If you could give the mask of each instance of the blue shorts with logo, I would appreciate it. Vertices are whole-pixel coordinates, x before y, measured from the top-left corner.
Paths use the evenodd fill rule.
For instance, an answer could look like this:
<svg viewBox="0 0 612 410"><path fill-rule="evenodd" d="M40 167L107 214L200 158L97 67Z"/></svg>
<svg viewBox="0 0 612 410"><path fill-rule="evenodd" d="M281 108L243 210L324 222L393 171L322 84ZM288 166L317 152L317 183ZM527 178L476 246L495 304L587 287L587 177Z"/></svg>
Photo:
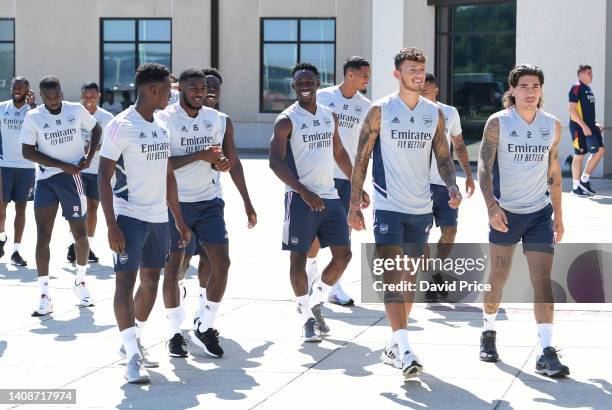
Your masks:
<svg viewBox="0 0 612 410"><path fill-rule="evenodd" d="M8 203L12 201L17 202L24 202L33 200L34 196L33 195L35 180L35 170L32 168L1 167L0 171L2 178L2 200L4 203Z"/></svg>
<svg viewBox="0 0 612 410"><path fill-rule="evenodd" d="M97 174L85 173L81 173L82 180L83 180L85 196L88 198L99 201L99 193L97 181Z"/></svg>
<svg viewBox="0 0 612 410"><path fill-rule="evenodd" d="M592 136L585 136L580 126L571 120L570 123L569 128L572 139L572 144L576 155L583 155L588 152L590 153L594 153L598 152L599 148L604 146L602 134L601 134L596 126L589 126L592 132Z"/></svg>
<svg viewBox="0 0 612 410"><path fill-rule="evenodd" d="M326 208L320 212L313 211L297 192L286 192L285 197L285 217L283 229L282 249L306 254L317 236L322 248L330 246L350 246L349 231L345 211L339 199L322 199Z"/></svg>
<svg viewBox="0 0 612 410"><path fill-rule="evenodd" d="M334 179L335 187L339 196L340 201L345 210L345 216L348 216L349 209L350 207L351 185L350 181L345 179L340 179L336 178Z"/></svg>
<svg viewBox="0 0 612 410"><path fill-rule="evenodd" d="M80 175L71 175L62 172L45 179L40 179L36 181L34 192L34 208L49 207L57 206L60 203L62 210L62 214L66 220L77 220L85 217L87 209L82 179Z"/></svg>
<svg viewBox="0 0 612 410"><path fill-rule="evenodd" d="M458 209L454 209L449 206L448 202L450 199L447 186L432 184L430 186L433 204L433 214L436 226L456 227L458 223Z"/></svg>
<svg viewBox="0 0 612 410"><path fill-rule="evenodd" d="M493 244L507 246L516 244L521 241L523 245L523 251L534 251L539 252L554 253L554 234L552 217L553 211L552 205L548 204L545 208L535 212L527 214L519 214L504 210L508 223L508 232L504 233L496 230L490 226L489 242Z"/></svg>
<svg viewBox="0 0 612 410"><path fill-rule="evenodd" d="M433 220L432 213L422 214L418 215L384 210L375 210L374 215L374 229L375 243L378 245L392 245L403 246L405 250L405 254L409 256L419 256L423 254L425 244L427 243L429 232L432 226Z"/></svg>
<svg viewBox="0 0 612 410"><path fill-rule="evenodd" d="M114 254L114 264L115 272L125 271L136 272L139 268L160 269L164 267L169 248L170 238L168 223L153 223L122 215L117 216L117 222L125 238L125 253L121 254Z"/></svg>
<svg viewBox="0 0 612 410"><path fill-rule="evenodd" d="M184 222L192 231L192 238L190 242L183 250L188 254L193 254L196 248L196 244L205 245L228 244L228 236L224 219L224 201L220 198L215 198L211 200L195 202L181 202L180 205ZM177 252L181 250L178 246L178 242L180 239L180 234L175 225L174 217L169 211L169 220L171 240L170 252Z"/></svg>

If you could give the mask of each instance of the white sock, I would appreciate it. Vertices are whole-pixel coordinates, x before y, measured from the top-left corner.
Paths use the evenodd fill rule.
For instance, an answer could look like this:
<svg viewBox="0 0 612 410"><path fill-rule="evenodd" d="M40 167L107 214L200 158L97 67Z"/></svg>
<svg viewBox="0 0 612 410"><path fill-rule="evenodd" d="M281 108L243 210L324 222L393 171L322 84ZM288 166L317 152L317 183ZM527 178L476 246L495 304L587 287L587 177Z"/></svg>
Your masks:
<svg viewBox="0 0 612 410"><path fill-rule="evenodd" d="M577 189L579 187L580 181L579 179L574 179L572 180L573 184L573 189Z"/></svg>
<svg viewBox="0 0 612 410"><path fill-rule="evenodd" d="M168 319L169 329L170 339L177 333L181 334L181 328L180 330L181 322L181 306L173 308L166 308L166 315Z"/></svg>
<svg viewBox="0 0 612 410"><path fill-rule="evenodd" d="M49 277L48 275L46 276L39 276L38 278L38 282L41 294L42 295L50 296L49 295L49 287L48 285Z"/></svg>
<svg viewBox="0 0 612 410"><path fill-rule="evenodd" d="M302 323L306 323L306 321L310 318L314 318L311 308L309 296L308 294L302 296L298 296L297 299L299 306L300 312L301 310Z"/></svg>
<svg viewBox="0 0 612 410"><path fill-rule="evenodd" d="M13 253L18 252L19 252L20 248L20 243L14 243L13 249Z"/></svg>
<svg viewBox="0 0 612 410"><path fill-rule="evenodd" d="M483 309L483 331L495 331L495 321L497 314L497 312L496 312L492 314L487 314Z"/></svg>
<svg viewBox="0 0 612 410"><path fill-rule="evenodd" d="M200 332L205 332L207 329L212 328L218 312L221 302L217 302L207 301L203 309L199 311L199 316L200 320L199 329Z"/></svg>
<svg viewBox="0 0 612 410"><path fill-rule="evenodd" d="M200 287L199 297L198 312L200 312L204 310L207 302L206 289L205 287Z"/></svg>
<svg viewBox="0 0 612 410"><path fill-rule="evenodd" d="M391 337L388 342L387 345L387 349L390 350L394 347L393 346L397 343L395 340L395 332L392 332Z"/></svg>
<svg viewBox="0 0 612 410"><path fill-rule="evenodd" d="M306 267L306 271L308 283L308 289L309 293L316 279L318 273L317 268L316 258L307 258Z"/></svg>
<svg viewBox="0 0 612 410"><path fill-rule="evenodd" d="M86 271L87 269L87 265L78 265L77 263L75 272L76 276L76 283L80 285L83 282L85 282Z"/></svg>
<svg viewBox="0 0 612 410"><path fill-rule="evenodd" d="M7 237L5 233L6 232L0 232L0 241L7 241Z"/></svg>
<svg viewBox="0 0 612 410"><path fill-rule="evenodd" d="M585 183L589 182L590 174L584 173L583 173L580 179L580 181Z"/></svg>
<svg viewBox="0 0 612 410"><path fill-rule="evenodd" d="M543 350L547 347L551 346L552 333L553 327L553 323L542 323L537 325L539 342L542 350Z"/></svg>
<svg viewBox="0 0 612 410"><path fill-rule="evenodd" d="M146 323L146 321L140 321L137 319L135 319L135 325L136 331L135 329L136 338L139 339L141 338L141 335L144 327Z"/></svg>
<svg viewBox="0 0 612 410"><path fill-rule="evenodd" d="M399 350L401 357L407 352L412 352L412 348L409 342L408 337L408 329L400 329L394 332L393 338L398 345Z"/></svg>
<svg viewBox="0 0 612 410"><path fill-rule="evenodd" d="M331 285L326 284L320 279L315 282L313 286L312 296L311 294L310 299L310 306L315 306L326 301L328 297L331 290Z"/></svg>
<svg viewBox="0 0 612 410"><path fill-rule="evenodd" d="M136 339L137 339L136 332L136 326L125 329L126 330L120 331L121 335L122 343L126 351L126 360L130 360L134 354L140 354L138 348Z"/></svg>
<svg viewBox="0 0 612 410"><path fill-rule="evenodd" d="M71 235L70 238L70 245L74 245L75 243L74 237Z"/></svg>

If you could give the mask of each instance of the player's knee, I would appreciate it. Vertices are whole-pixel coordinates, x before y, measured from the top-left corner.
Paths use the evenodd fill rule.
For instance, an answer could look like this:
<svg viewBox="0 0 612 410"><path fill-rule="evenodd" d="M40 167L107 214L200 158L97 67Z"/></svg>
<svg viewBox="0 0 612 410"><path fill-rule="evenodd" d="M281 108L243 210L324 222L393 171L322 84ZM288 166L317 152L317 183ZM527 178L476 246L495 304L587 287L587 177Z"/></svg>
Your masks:
<svg viewBox="0 0 612 410"><path fill-rule="evenodd" d="M454 242L457 232L457 227L451 226L447 227L442 227L441 232L441 242L446 243L450 243Z"/></svg>
<svg viewBox="0 0 612 410"><path fill-rule="evenodd" d="M352 258L352 253L351 251L348 247L346 251L333 256L332 261L334 263L336 263L344 268L347 266Z"/></svg>

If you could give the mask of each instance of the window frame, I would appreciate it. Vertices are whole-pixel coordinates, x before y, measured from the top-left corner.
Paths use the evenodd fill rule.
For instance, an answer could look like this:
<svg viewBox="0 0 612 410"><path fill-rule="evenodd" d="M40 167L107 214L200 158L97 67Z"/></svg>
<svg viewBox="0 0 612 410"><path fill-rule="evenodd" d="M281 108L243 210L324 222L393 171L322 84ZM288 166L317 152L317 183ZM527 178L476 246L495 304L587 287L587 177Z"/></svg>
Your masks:
<svg viewBox="0 0 612 410"><path fill-rule="evenodd" d="M173 55L173 19L170 17L101 17L99 20L99 33L100 37L99 46L99 63L100 89L103 94L106 88L104 82L104 44L133 44L135 47L135 59L134 74L140 64L139 49L140 44L170 44L170 64L169 68L172 73ZM167 41L152 41L140 40L139 33L139 23L146 20L159 20L168 21L170 24L170 39ZM104 21L125 21L127 20L131 20L135 22L134 27L134 40L114 40L104 41ZM134 87L134 93L136 93L136 89Z"/></svg>
<svg viewBox="0 0 612 410"><path fill-rule="evenodd" d="M13 48L13 58L12 75L9 81L10 81L15 77L16 73L16 45L15 47L16 41L16 27L15 18L11 17L0 17L0 21L12 21L13 25L12 41L6 40L0 40L0 44L12 44ZM8 88L10 92L11 84L10 86L10 82ZM9 95L10 98L10 93Z"/></svg>
<svg viewBox="0 0 612 410"><path fill-rule="evenodd" d="M259 113L279 113L283 110L264 110L263 88L264 82L264 46L268 44L287 44L291 45L295 44L297 47L297 62L300 62L301 54L301 44L330 44L334 46L334 66L332 71L333 75L333 85L336 81L337 53L337 21L336 17L260 17L260 54L259 77ZM264 27L265 21L272 21L274 20L292 20L297 21L297 34L296 41L291 41L285 40L281 41L277 40L267 41L264 40ZM301 40L301 25L303 20L334 21L334 41L329 41L317 40L319 41L305 40Z"/></svg>

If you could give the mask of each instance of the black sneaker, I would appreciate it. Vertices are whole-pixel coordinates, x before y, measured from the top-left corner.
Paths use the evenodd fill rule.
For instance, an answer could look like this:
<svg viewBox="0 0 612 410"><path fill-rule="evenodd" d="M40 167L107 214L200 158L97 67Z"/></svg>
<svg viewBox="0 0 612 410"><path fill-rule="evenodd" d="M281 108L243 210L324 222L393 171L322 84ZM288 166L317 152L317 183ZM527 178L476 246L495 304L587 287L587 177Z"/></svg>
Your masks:
<svg viewBox="0 0 612 410"><path fill-rule="evenodd" d="M96 263L99 262L99 259L91 249L89 251L88 262L92 263Z"/></svg>
<svg viewBox="0 0 612 410"><path fill-rule="evenodd" d="M212 328L208 328L205 332L200 332L198 327L190 332L190 337L193 343L204 350L205 353L213 357L220 357L224 355L223 349L219 346L218 332Z"/></svg>
<svg viewBox="0 0 612 410"><path fill-rule="evenodd" d="M480 360L487 362L495 362L499 361L499 356L497 352L496 345L496 331L485 331L481 333L480 344Z"/></svg>
<svg viewBox="0 0 612 410"><path fill-rule="evenodd" d="M588 192L584 190L579 186L578 188L572 190L572 194L579 197L588 197L589 195L589 193Z"/></svg>
<svg viewBox="0 0 612 410"><path fill-rule="evenodd" d="M188 357L187 342L181 333L177 333L167 342L167 346L168 352L170 357Z"/></svg>
<svg viewBox="0 0 612 410"><path fill-rule="evenodd" d="M27 266L27 263L16 250L12 255L11 258L11 264L15 266L23 267Z"/></svg>
<svg viewBox="0 0 612 410"><path fill-rule="evenodd" d="M68 248L67 256L66 257L69 263L74 263L76 262L76 258L75 249L74 250L75 245L73 244L71 244Z"/></svg>
<svg viewBox="0 0 612 410"><path fill-rule="evenodd" d="M0 257L1 257L5 254L4 249L4 247L8 239L3 241L1 239L0 242Z"/></svg>
<svg viewBox="0 0 612 410"><path fill-rule="evenodd" d="M545 375L553 378L560 377L568 376L570 373L569 368L561 363L559 360L560 355L556 354L559 352L553 347L549 346L542 351L544 352L538 356L536 363L536 373Z"/></svg>
<svg viewBox="0 0 612 410"><path fill-rule="evenodd" d="M582 190L594 195L596 193L592 188L590 184L590 182L584 182L580 181L580 188L582 188Z"/></svg>

